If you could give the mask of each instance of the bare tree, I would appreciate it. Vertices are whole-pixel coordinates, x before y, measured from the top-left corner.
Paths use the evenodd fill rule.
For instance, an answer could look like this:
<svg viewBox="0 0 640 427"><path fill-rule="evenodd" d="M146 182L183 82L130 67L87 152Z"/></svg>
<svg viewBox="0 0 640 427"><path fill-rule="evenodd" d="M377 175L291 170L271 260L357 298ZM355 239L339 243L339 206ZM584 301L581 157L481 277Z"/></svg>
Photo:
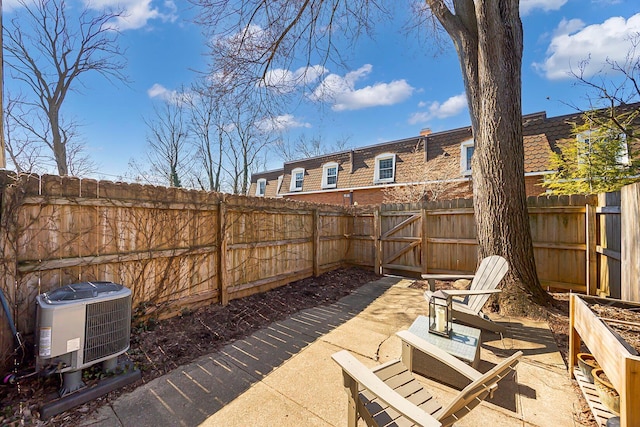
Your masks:
<svg viewBox="0 0 640 427"><path fill-rule="evenodd" d="M263 165L265 150L272 142L272 137L268 127L261 127L258 123L265 123L259 109L259 104L248 102L239 102L236 98L236 102L230 102L225 104L229 144L227 152L228 166L225 167L231 182L231 191L235 194L246 194L249 188L251 173L258 171Z"/></svg>
<svg viewBox="0 0 640 427"><path fill-rule="evenodd" d="M628 105L640 101L640 34L637 33L629 37L630 47L622 61L615 60L608 58L603 68L593 76L588 73L590 58L583 60L579 65L577 70L573 70L569 73L578 83L586 89L585 95L589 103L589 109L583 109L573 104L567 104L589 117L595 126L625 134L629 141L634 137L634 132L636 117L640 116L640 107ZM594 113L599 109L604 109L605 113Z"/></svg>
<svg viewBox="0 0 640 427"><path fill-rule="evenodd" d="M317 135L309 137L305 134L300 134L294 142L289 141L283 138L277 139L274 144L275 152L285 161L289 161L298 160L302 158L309 158L342 151L346 150L348 146L349 138L345 137L338 139L332 144L327 144L320 135Z"/></svg>
<svg viewBox="0 0 640 427"><path fill-rule="evenodd" d="M88 154L86 149L86 145L79 140L79 138L71 138L67 144L66 148L68 169L69 176L86 176L97 172L98 168L96 164Z"/></svg>
<svg viewBox="0 0 640 427"><path fill-rule="evenodd" d="M194 157L194 177L202 189L212 191L221 191L223 166L223 155L225 143L227 139L227 130L225 125L222 104L224 97L224 92L218 85L205 82L196 83L192 88L193 95L188 97L189 117L189 126L195 150Z"/></svg>
<svg viewBox="0 0 640 427"><path fill-rule="evenodd" d="M24 84L33 97L26 101L43 115L44 120L34 121L29 129L35 137L52 149L59 175L68 175L70 171L69 144L76 128L73 121L63 121L62 108L67 95L81 84L80 78L86 73L95 72L110 80L126 81L122 71L124 67L123 54L117 43L118 34L111 22L120 14L115 12L93 13L85 6L77 16L71 16L73 9L69 10L64 0L19 0L21 7L5 30L5 61L12 77Z"/></svg>
<svg viewBox="0 0 640 427"><path fill-rule="evenodd" d="M524 176L524 157L521 104L521 74L523 33L518 0L425 0L425 3L413 3L418 30L438 22L453 42L460 62L470 113L475 144L472 167L475 215L480 257L495 254L505 256L511 267L505 281L505 290L500 298L502 312L531 313L530 303L548 303L548 295L542 290L537 276L527 209ZM340 34L354 38L372 28L377 20L389 16L382 3L372 0L324 0L267 2L260 0L229 1L205 0L191 0L202 7L201 21L213 31L212 41L226 37L236 42L212 51L221 72L233 70L263 81L266 87L269 82L269 71L277 67L291 67L301 52L306 54L308 66L315 57L322 61L333 56L341 58L333 38ZM249 84L249 79L237 78L238 83Z"/></svg>
<svg viewBox="0 0 640 427"><path fill-rule="evenodd" d="M147 141L149 145L148 160L153 173L162 177L170 187L182 187L181 179L189 172L189 163L190 155L187 142L189 135L188 125L185 120L184 108L185 104L180 98L165 103L161 106L154 107L154 117L144 120L149 130Z"/></svg>

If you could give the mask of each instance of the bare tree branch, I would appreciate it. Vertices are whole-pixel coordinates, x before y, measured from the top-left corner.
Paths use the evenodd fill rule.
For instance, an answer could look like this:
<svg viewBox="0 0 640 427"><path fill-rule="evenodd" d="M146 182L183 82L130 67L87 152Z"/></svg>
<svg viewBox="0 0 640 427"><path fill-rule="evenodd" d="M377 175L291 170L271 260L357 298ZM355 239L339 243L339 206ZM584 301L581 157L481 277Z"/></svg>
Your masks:
<svg viewBox="0 0 640 427"><path fill-rule="evenodd" d="M69 91L78 89L83 75L90 72L96 72L111 81L127 81L122 71L125 66L123 52L117 44L118 32L111 23L121 13L113 12L93 13L85 6L76 17L72 17L64 0L19 0L21 7L9 25L5 27L5 59L12 78L23 83L33 98L25 102L40 110L47 119L42 130L31 129L36 137L52 149L59 175L68 175L70 170L68 147L73 130L65 127L62 118L62 107Z"/></svg>
<svg viewBox="0 0 640 427"><path fill-rule="evenodd" d="M226 139L226 133L222 106L224 90L215 85L210 85L205 82L199 82L192 86L193 95L188 97L189 117L189 128L192 135L192 141L195 149L194 170L194 177L202 189L213 191L221 191L223 153ZM200 173L197 165L202 167L204 174Z"/></svg>
<svg viewBox="0 0 640 427"><path fill-rule="evenodd" d="M28 123L27 118L31 114L27 105L26 107L21 97L8 93L6 96L6 102L4 114L4 125L6 148L7 154L17 173L42 173L46 172L47 157L43 153L43 149L45 148L39 140L33 138L31 132L25 132L25 123Z"/></svg>
<svg viewBox="0 0 640 427"><path fill-rule="evenodd" d="M162 106L154 108L154 117L145 120L148 130L147 141L149 146L148 159L153 171L164 178L167 185L174 187L182 187L181 180L188 172L190 154L188 150L187 142L189 135L189 130L184 115L184 103L179 102L166 102Z"/></svg>

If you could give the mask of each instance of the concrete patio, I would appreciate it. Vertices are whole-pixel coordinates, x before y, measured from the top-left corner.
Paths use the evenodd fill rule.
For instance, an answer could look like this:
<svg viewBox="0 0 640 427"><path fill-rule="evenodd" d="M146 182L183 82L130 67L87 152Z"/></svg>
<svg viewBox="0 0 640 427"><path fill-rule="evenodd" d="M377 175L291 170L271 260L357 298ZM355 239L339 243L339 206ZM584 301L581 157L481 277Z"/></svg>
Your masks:
<svg viewBox="0 0 640 427"><path fill-rule="evenodd" d="M98 413L84 422L84 426L347 426L347 396L343 389L341 370L331 359L332 354L345 348L370 367L400 356L400 341L394 333L408 328L418 315L425 314L426 307L421 290L407 288L411 281L393 277L386 277L362 287L334 304L304 310L225 347L221 351L201 358L118 398L112 405L103 407ZM565 366L546 323L520 319L495 319L508 325L505 337L488 332L483 332L480 371L487 371L499 360L518 350L525 352L516 374L501 381L493 399L482 403L456 425L463 426L575 426L574 415L579 409L577 397L571 386ZM442 402L447 403L458 391L426 378L421 378L432 393Z"/></svg>

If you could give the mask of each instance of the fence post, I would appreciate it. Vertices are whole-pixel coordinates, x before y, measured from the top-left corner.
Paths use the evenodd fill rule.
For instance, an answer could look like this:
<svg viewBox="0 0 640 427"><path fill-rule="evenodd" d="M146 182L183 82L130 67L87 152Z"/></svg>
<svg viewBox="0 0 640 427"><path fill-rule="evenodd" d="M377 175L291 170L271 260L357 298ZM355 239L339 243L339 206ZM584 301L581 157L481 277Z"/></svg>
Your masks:
<svg viewBox="0 0 640 427"><path fill-rule="evenodd" d="M427 224L427 210L424 206L421 211L421 218L422 222L421 233L421 242L422 264L422 274L428 273L428 259Z"/></svg>
<svg viewBox="0 0 640 427"><path fill-rule="evenodd" d="M599 281L599 294L603 297L621 298L621 213L620 208L621 204L620 191L616 192L602 193L598 195L598 205L596 209L598 230L597 229L598 245L596 249L599 255L598 264L600 270Z"/></svg>
<svg viewBox="0 0 640 427"><path fill-rule="evenodd" d="M17 225L15 221L17 206L9 201L16 199L15 194L16 188L2 183L3 187L0 193L0 254L2 257L0 264L0 285L7 301L14 312L10 313L17 328L21 320L17 318L16 308L17 259L17 248L18 236ZM3 321L0 330L0 368L6 370L10 367L5 365L4 361L9 361L8 357L14 348L14 338L7 321ZM0 314L3 310L4 309L0 309Z"/></svg>
<svg viewBox="0 0 640 427"><path fill-rule="evenodd" d="M640 302L640 289L638 285L640 281L640 245L637 244L640 239L640 225L637 219L640 214L640 183L636 183L625 186L621 190L621 285L621 298L624 300Z"/></svg>
<svg viewBox="0 0 640 427"><path fill-rule="evenodd" d="M313 210L313 232L312 236L313 246L313 273L314 277L318 277L320 274L320 214L317 208Z"/></svg>
<svg viewBox="0 0 640 427"><path fill-rule="evenodd" d="M596 245L596 211L595 207L588 203L585 205L586 243L586 285L587 295L597 295L597 283L598 279L597 272Z"/></svg>
<svg viewBox="0 0 640 427"><path fill-rule="evenodd" d="M228 286L227 252L227 235L226 228L227 230L226 220L227 214L226 199L223 194L219 204L219 251L218 286L219 300L222 305L227 305L229 301Z"/></svg>
<svg viewBox="0 0 640 427"><path fill-rule="evenodd" d="M381 224L380 205L374 211L374 244L375 256L374 271L377 275L382 273L381 266L381 239L380 241L381 233Z"/></svg>

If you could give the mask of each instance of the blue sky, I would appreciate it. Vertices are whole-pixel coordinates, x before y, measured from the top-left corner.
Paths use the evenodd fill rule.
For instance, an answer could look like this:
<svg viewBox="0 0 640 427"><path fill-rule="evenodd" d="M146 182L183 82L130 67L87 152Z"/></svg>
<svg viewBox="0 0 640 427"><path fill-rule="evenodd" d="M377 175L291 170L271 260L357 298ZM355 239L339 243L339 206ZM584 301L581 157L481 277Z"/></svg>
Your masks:
<svg viewBox="0 0 640 427"><path fill-rule="evenodd" d="M345 50L348 60L348 70L326 65L318 75L311 93L295 102L278 121L284 137L293 140L300 134L321 138L329 145L339 139L347 139L350 148L414 136L423 128L442 131L470 124L459 66L453 46L449 43L439 49L424 43L418 44L398 30L405 20L399 15L397 21L377 28L375 40L363 38ZM152 116L154 104L162 102L174 91L193 82L197 72L206 69L205 47L201 29L190 21L195 11L183 0L94 0L91 4L96 7L118 3L128 11L128 18L120 22L121 44L127 51L129 85L115 85L98 76L87 75L79 92L73 93L66 104L64 113L81 122L81 137L93 160L101 166L99 176L110 180L126 172L130 159L144 160L147 129L143 118ZM545 110L551 116L575 112L566 103L586 107L585 88L575 85L575 80L567 75L571 67L576 68L581 60L591 57L589 72L600 70L605 59L623 60L629 49L628 35L640 32L640 4L635 0L521 0L521 11L524 29L523 88L523 114ZM15 0L4 0L4 20L9 19L17 6ZM266 168L279 168L283 160L271 155ZM15 84L7 73L4 86L10 89ZM68 0L69 4L79 4L79 0Z"/></svg>

